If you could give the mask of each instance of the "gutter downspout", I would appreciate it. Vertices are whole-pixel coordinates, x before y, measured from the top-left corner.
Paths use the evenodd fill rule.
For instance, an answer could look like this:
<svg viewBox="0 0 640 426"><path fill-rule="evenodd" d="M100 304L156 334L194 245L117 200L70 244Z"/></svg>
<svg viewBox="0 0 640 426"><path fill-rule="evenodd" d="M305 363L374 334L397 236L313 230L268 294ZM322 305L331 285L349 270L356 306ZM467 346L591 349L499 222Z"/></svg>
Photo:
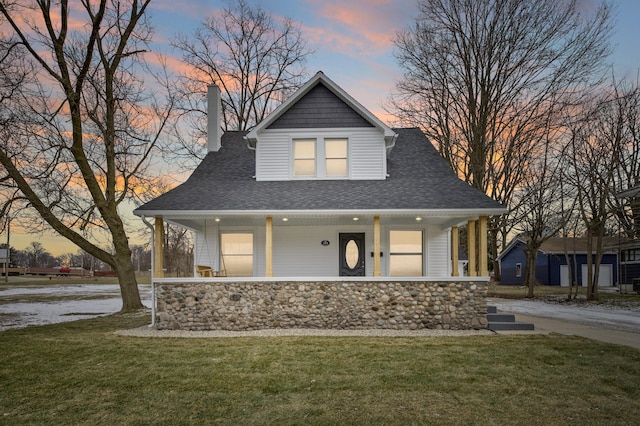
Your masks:
<svg viewBox="0 0 640 426"><path fill-rule="evenodd" d="M149 326L150 328L155 326L156 310L156 297L155 293L154 270L154 257L152 252L151 259L151 269L150 273L151 277L152 308L152 316L151 323ZM151 243L152 251L155 246L155 236L154 227L146 220L145 216L141 216L142 221L147 225L151 231Z"/></svg>

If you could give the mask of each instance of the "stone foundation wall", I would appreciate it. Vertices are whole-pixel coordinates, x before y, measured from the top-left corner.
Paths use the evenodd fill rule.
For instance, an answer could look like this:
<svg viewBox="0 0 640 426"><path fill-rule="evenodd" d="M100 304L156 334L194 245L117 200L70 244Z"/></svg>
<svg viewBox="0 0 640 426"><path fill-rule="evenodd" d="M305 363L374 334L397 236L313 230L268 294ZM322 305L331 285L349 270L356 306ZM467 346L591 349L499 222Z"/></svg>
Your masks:
<svg viewBox="0 0 640 426"><path fill-rule="evenodd" d="M219 282L176 283L156 283L157 306L156 325L158 329L203 330L251 330L271 328L360 329L445 329L458 330L486 328L486 283L480 282L395 281L382 282L344 281L282 282Z"/></svg>

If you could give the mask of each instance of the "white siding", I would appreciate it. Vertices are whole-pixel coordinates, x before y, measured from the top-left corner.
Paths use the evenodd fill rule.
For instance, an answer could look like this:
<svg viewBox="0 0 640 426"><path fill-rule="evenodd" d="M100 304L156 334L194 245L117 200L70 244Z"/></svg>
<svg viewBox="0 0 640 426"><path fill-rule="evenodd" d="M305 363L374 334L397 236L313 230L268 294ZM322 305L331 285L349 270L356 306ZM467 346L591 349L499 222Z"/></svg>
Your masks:
<svg viewBox="0 0 640 426"><path fill-rule="evenodd" d="M444 277L450 275L450 255L449 232L447 228L443 230L434 226L429 226L426 230L426 269L425 274L430 277Z"/></svg>
<svg viewBox="0 0 640 426"><path fill-rule="evenodd" d="M339 233L365 233L365 266L366 276L373 276L373 226L273 226L273 272L275 277L337 276L339 268ZM382 276L388 276L389 240L389 231L395 229L403 229L422 230L424 234L424 274L429 277L444 277L450 275L450 255L449 230L443 230L436 226L400 226L386 225L381 230L381 250L383 254L381 261ZM258 277L264 276L266 268L265 249L265 227L231 227L219 226L212 221L207 221L206 236L204 232L195 232L195 264L211 266L215 269L221 269L219 258L219 232L253 232L254 248L254 275ZM321 245L324 240L329 241L329 245Z"/></svg>
<svg viewBox="0 0 640 426"><path fill-rule="evenodd" d="M299 227L289 226L285 227L274 227L273 244L274 248L273 263L274 276L339 276L339 233L365 233L365 273L368 277L373 275L373 259L371 255L373 248L373 241L372 228L364 226L355 226L333 227L329 226L309 227ZM325 240L329 241L329 245L324 246L320 243Z"/></svg>
<svg viewBox="0 0 640 426"><path fill-rule="evenodd" d="M351 128L349 129L319 129L269 130L261 133L256 148L256 179L264 181L273 180L288 180L292 178L291 165L292 165L291 150L292 139L301 138L313 138L317 140L318 152L322 154L322 144L325 138L348 138L349 152L349 179L385 179L385 147L382 133L376 128ZM323 157L319 154L315 161L324 161Z"/></svg>
<svg viewBox="0 0 640 426"><path fill-rule="evenodd" d="M206 220L202 232L195 232L194 247L194 266L197 265L209 266L215 270L219 270L219 252L218 225L212 220Z"/></svg>
<svg viewBox="0 0 640 426"><path fill-rule="evenodd" d="M385 146L383 136L377 129L362 129L357 131L352 132L349 138L350 154L351 179L385 179Z"/></svg>
<svg viewBox="0 0 640 426"><path fill-rule="evenodd" d="M256 180L288 180L291 174L290 170L291 164L291 138L289 134L281 131L271 131L262 133L256 147Z"/></svg>
<svg viewBox="0 0 640 426"><path fill-rule="evenodd" d="M225 269L221 262L219 253L220 233L225 232L252 233L254 245L254 276L264 276L266 268L265 263L265 244L266 234L265 227L246 227L239 226L229 227L219 226L212 220L208 220L205 232L195 232L194 257L194 265L201 265L210 266L215 270Z"/></svg>

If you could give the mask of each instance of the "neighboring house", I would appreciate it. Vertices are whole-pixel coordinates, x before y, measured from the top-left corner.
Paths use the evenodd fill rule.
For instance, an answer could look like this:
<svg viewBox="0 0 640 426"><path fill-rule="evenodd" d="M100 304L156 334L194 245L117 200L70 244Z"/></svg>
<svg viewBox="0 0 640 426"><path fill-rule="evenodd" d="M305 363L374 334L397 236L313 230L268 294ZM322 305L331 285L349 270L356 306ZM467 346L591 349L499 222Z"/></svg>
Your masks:
<svg viewBox="0 0 640 426"><path fill-rule="evenodd" d="M633 285L633 290L639 292L640 292L640 241L636 240L627 240L619 246L620 256L620 284ZM640 185L639 185L617 194L617 198L630 198L640 199Z"/></svg>
<svg viewBox="0 0 640 426"><path fill-rule="evenodd" d="M580 286L586 286L587 278L587 238L549 238L542 245L538 252L536 260L536 280L540 285L569 286L569 268L567 264L567 254L571 267L571 272L575 282ZM526 238L517 237L511 241L498 257L501 275L501 284L510 285L523 285L527 268L525 249L527 244ZM598 282L598 286L612 286L617 285L618 277L617 253L608 249L604 254L600 266ZM618 239L607 238L604 246L608 246Z"/></svg>
<svg viewBox="0 0 640 426"><path fill-rule="evenodd" d="M322 73L319 72L250 132L228 131L220 135L220 92L214 85L209 88L209 153L186 182L133 211L151 226L147 219L154 220L154 282L169 282L162 279L162 231L164 221L189 229L195 234L195 274L228 277L213 279L220 282L239 282L234 277L254 277L256 282L282 282L294 280L317 283L342 277L409 277L413 280L446 279L462 275L458 265L458 226L464 224L479 231L469 233L468 246L471 252L467 275L484 277L477 282L487 282L487 216L506 213L504 207L458 178L418 128L391 129ZM333 300L330 294L323 300Z"/></svg>

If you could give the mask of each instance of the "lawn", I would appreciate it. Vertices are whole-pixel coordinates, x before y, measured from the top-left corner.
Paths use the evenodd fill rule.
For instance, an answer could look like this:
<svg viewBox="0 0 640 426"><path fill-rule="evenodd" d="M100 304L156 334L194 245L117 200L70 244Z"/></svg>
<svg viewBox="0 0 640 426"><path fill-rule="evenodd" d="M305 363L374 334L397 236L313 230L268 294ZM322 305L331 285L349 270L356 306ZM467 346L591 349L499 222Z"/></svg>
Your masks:
<svg viewBox="0 0 640 426"><path fill-rule="evenodd" d="M104 318L0 332L0 424L111 424L516 424L637 424L640 412L640 350L561 335L522 335L400 338L288 337L186 339L115 336L112 331L149 324L148 316L113 316Z"/></svg>

